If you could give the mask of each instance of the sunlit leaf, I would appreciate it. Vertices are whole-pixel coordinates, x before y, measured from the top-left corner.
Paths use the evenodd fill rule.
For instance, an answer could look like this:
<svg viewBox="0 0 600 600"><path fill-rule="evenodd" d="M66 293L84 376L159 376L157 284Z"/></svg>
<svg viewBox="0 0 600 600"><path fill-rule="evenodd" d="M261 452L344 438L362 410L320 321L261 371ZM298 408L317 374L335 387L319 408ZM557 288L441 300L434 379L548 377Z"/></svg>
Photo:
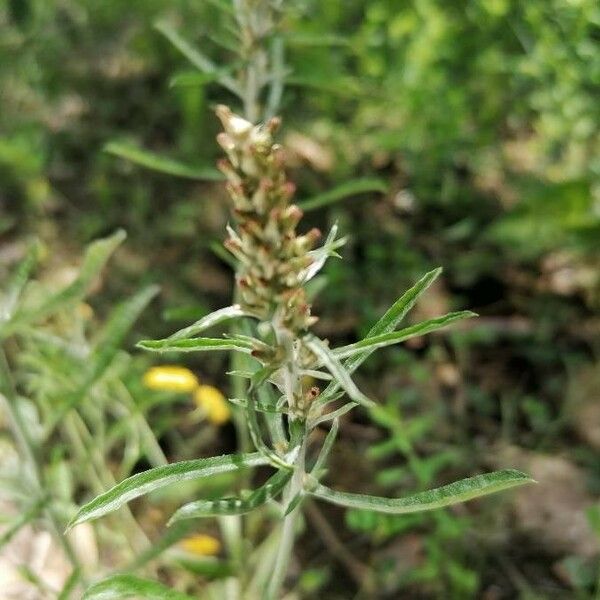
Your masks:
<svg viewBox="0 0 600 600"><path fill-rule="evenodd" d="M211 166L198 166L188 165L179 161L163 156L140 147L128 142L120 142L114 141L106 144L104 150L111 154L152 170L171 175L185 178L209 181L219 181L223 179L223 175L216 169Z"/></svg>
<svg viewBox="0 0 600 600"><path fill-rule="evenodd" d="M193 600L192 597L167 587L157 582L130 575L120 574L122 575L115 575L97 583L88 588L84 594L82 600L120 600L130 598L149 600Z"/></svg>
<svg viewBox="0 0 600 600"><path fill-rule="evenodd" d="M180 462L154 468L135 475L121 482L103 494L81 507L77 514L70 522L68 528L89 520L96 519L117 509L136 498L168 485L182 481L208 477L215 474L224 473L267 464L267 460L257 452L252 454L228 455Z"/></svg>
<svg viewBox="0 0 600 600"><path fill-rule="evenodd" d="M332 189L307 199L299 201L298 205L305 211L310 211L345 199L351 196L371 192L385 193L388 189L387 183L383 180L378 178L360 178L362 179L351 180L339 185Z"/></svg>
<svg viewBox="0 0 600 600"><path fill-rule="evenodd" d="M309 493L325 501L345 507L394 514L403 514L427 511L458 503L525 484L535 482L527 475L517 470L503 470L484 474L465 479L434 489L397 499L342 492L318 484L312 489L308 489Z"/></svg>

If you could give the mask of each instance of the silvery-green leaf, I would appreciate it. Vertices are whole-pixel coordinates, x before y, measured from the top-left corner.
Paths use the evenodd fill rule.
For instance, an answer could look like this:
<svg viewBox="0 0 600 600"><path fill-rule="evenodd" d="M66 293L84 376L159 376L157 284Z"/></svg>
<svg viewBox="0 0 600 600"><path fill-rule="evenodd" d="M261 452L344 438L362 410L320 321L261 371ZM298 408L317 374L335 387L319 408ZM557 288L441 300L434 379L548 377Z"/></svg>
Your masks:
<svg viewBox="0 0 600 600"><path fill-rule="evenodd" d="M247 513L265 504L270 500L277 497L282 491L293 474L289 471L279 471L274 475L262 486L245 497L233 497L214 500L202 500L193 502L183 506L175 512L169 521L169 524L185 519L226 515L239 515Z"/></svg>
<svg viewBox="0 0 600 600"><path fill-rule="evenodd" d="M323 414L318 417L310 422L309 428L312 429L316 427L320 424L330 420L339 418L351 410L359 404L355 402L348 402L339 408L331 412Z"/></svg>
<svg viewBox="0 0 600 600"><path fill-rule="evenodd" d="M230 350L251 354L252 346L245 342L233 339L213 338L199 338L171 340L167 338L160 340L143 340L137 343L137 347L154 352L194 352L207 351Z"/></svg>
<svg viewBox="0 0 600 600"><path fill-rule="evenodd" d="M335 355L339 358L345 358L354 356L360 354L365 350L371 351L398 343L436 331L456 321L477 316L476 313L469 311L458 311L460 312L449 313L441 317L431 319L401 330L366 338L356 343L341 347L334 350Z"/></svg>
<svg viewBox="0 0 600 600"><path fill-rule="evenodd" d="M332 226L327 238L322 246L309 252L312 262L310 266L300 275L300 279L305 283L311 280L323 267L329 257L339 257L339 254L335 251L346 243L346 238L336 239L338 228L337 223Z"/></svg>
<svg viewBox="0 0 600 600"><path fill-rule="evenodd" d="M238 303L231 306L217 310L203 317L192 324L174 333L166 339L173 340L190 338L205 330L222 322L241 317L248 317L252 315L243 309Z"/></svg>
<svg viewBox="0 0 600 600"><path fill-rule="evenodd" d="M341 363L339 359L329 347L319 339L313 336L306 336L305 341L306 345L315 355L329 371L339 385L348 395L353 400L359 404L369 407L374 406L374 402L365 396L357 387L353 381L349 373Z"/></svg>
<svg viewBox="0 0 600 600"><path fill-rule="evenodd" d="M136 498L168 485L182 481L203 478L216 474L236 471L244 468L260 466L267 464L267 460L257 452L252 454L226 455L221 456L180 462L154 468L132 476L118 484L106 492L98 496L80 508L78 512L69 524L68 528L87 521L98 518L116 510L125 504Z"/></svg>
<svg viewBox="0 0 600 600"><path fill-rule="evenodd" d="M437 268L427 273L413 286L402 295L371 328L365 337L368 338L394 331L396 328L415 304L419 297L426 291L442 272L442 268ZM373 350L366 350L365 352L356 355L345 361L344 365L350 373L354 372L370 355ZM325 389L318 401L318 404L324 404L330 401L333 395L339 387L334 382Z"/></svg>
<svg viewBox="0 0 600 600"><path fill-rule="evenodd" d="M311 473L314 477L318 477L319 472L324 466L333 447L333 445L336 439L339 428L339 418L334 418L331 428L326 437Z"/></svg>
<svg viewBox="0 0 600 600"><path fill-rule="evenodd" d="M413 307L419 298L432 284L439 276L442 272L442 268L440 267L427 273L413 286L402 295L371 328L366 337L371 337L394 331L407 314Z"/></svg>
<svg viewBox="0 0 600 600"><path fill-rule="evenodd" d="M263 439L255 408L256 400L255 395L257 391L250 389L247 404L247 421L249 433L254 444L259 453L267 459L270 464L276 468L288 470L292 470L293 466L284 459L280 457L277 453L269 447Z"/></svg>
<svg viewBox="0 0 600 600"><path fill-rule="evenodd" d="M315 485L307 492L325 501L345 507L394 514L406 514L431 510L470 500L475 498L533 482L529 476L519 471L509 469L484 474L461 480L444 486L405 497L397 499L342 492L337 491L319 484Z"/></svg>
<svg viewBox="0 0 600 600"><path fill-rule="evenodd" d="M262 402L255 403L254 409L259 412L268 413L276 413L281 414L289 412L284 408L279 408L275 405L270 404L266 404ZM239 398L228 398L228 401L235 405L239 406L246 409L248 408L248 400Z"/></svg>

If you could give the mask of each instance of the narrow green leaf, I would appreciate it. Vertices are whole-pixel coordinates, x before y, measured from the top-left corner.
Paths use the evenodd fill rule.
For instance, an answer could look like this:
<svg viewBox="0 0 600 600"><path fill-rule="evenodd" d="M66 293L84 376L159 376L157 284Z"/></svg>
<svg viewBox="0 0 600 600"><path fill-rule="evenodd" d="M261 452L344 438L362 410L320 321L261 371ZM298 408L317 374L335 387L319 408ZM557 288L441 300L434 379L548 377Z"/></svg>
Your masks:
<svg viewBox="0 0 600 600"><path fill-rule="evenodd" d="M123 230L119 230L112 235L106 238L98 240L89 244L86 250L82 264L77 277L70 285L44 300L37 306L23 313L17 311L10 325L10 329L44 318L74 302L83 298L94 280L99 274L111 255L127 236Z"/></svg>
<svg viewBox="0 0 600 600"><path fill-rule="evenodd" d="M222 322L236 318L253 316L236 303L235 305L217 310L203 317L191 325L178 331L167 338L169 340L174 340L190 338L205 330Z"/></svg>
<svg viewBox="0 0 600 600"><path fill-rule="evenodd" d="M121 574L112 576L91 586L84 594L82 600L121 600L129 598L149 600L194 600L192 597L167 587L157 582L130 575Z"/></svg>
<svg viewBox="0 0 600 600"><path fill-rule="evenodd" d="M257 412L267 413L274 414L284 414L288 412L285 408L278 408L276 405L263 403L262 400L257 403L255 403L254 408ZM239 406L243 408L248 409L248 399L232 398L228 398L228 401L235 405Z"/></svg>
<svg viewBox="0 0 600 600"><path fill-rule="evenodd" d="M147 350L157 352L194 352L207 351L230 350L251 354L252 348L247 342L235 339L209 338L202 338L182 339L172 340L167 338L162 340L144 340L137 343L137 347Z"/></svg>
<svg viewBox="0 0 600 600"><path fill-rule="evenodd" d="M219 181L224 178L220 171L210 166L192 166L147 150L128 142L122 142L114 141L106 144L104 150L109 153L155 171L184 178L194 179L208 181Z"/></svg>
<svg viewBox="0 0 600 600"><path fill-rule="evenodd" d="M56 600L68 600L71 598L74 591L81 578L81 571L80 567L76 567L71 573L64 584Z"/></svg>
<svg viewBox="0 0 600 600"><path fill-rule="evenodd" d="M311 473L317 479L321 469L325 466L326 462L336 440L339 428L339 418L334 418L331 428L326 437L318 457L312 470Z"/></svg>
<svg viewBox="0 0 600 600"><path fill-rule="evenodd" d="M208 248L212 251L214 255L218 258L224 263L230 267L235 271L237 269L238 263L234 256L230 252L225 249L220 241L213 241L209 243Z"/></svg>
<svg viewBox="0 0 600 600"><path fill-rule="evenodd" d="M287 32L285 36L285 40L290 46L311 47L334 46L351 46L350 40L346 37L340 35L330 34L322 32L316 33Z"/></svg>
<svg viewBox="0 0 600 600"><path fill-rule="evenodd" d="M374 402L368 398L359 390L348 372L331 349L319 339L313 336L306 337L306 345L330 372L336 380L339 385L348 395L353 400L359 404L368 407L376 406Z"/></svg>
<svg viewBox="0 0 600 600"><path fill-rule="evenodd" d="M348 197L359 194L371 192L386 193L389 187L384 180L377 178L362 178L348 181L332 189L307 199L301 200L298 204L305 212L317 209L334 203L343 200Z"/></svg>
<svg viewBox="0 0 600 600"><path fill-rule="evenodd" d="M332 489L319 484L308 490L309 493L325 501L345 507L394 514L403 514L427 511L458 503L525 484L535 482L527 475L517 470L503 470L484 474L465 479L434 489L419 493L403 498L396 499L341 492Z"/></svg>
<svg viewBox="0 0 600 600"><path fill-rule="evenodd" d="M304 490L300 490L291 500L286 508L283 516L286 517L294 511L299 505L303 499L305 495Z"/></svg>
<svg viewBox="0 0 600 600"><path fill-rule="evenodd" d="M249 397L247 403L247 423L249 432L253 443L258 451L268 460L270 464L276 468L291 471L294 467L283 459L265 443L263 439L255 408L256 400L255 396L256 391L251 388L249 390Z"/></svg>
<svg viewBox="0 0 600 600"><path fill-rule="evenodd" d="M339 348L334 350L335 355L339 358L345 358L354 356L361 353L365 350L373 351L377 349L392 345L436 331L456 321L477 316L476 313L469 311L461 311L459 312L449 313L441 317L431 319L407 328L392 332L372 337L366 338L356 343Z"/></svg>
<svg viewBox="0 0 600 600"><path fill-rule="evenodd" d="M414 286L413 286L402 295L371 328L367 334L366 338L369 338L394 331L408 313L413 307L421 295L426 291L442 272L442 268L437 268L425 274ZM351 374L370 356L373 350L368 350L363 353L358 354L345 361L344 365ZM334 381L322 393L317 402L318 405L323 405L331 401L339 386Z"/></svg>
<svg viewBox="0 0 600 600"><path fill-rule="evenodd" d="M204 478L216 474L236 471L249 467L253 467L268 464L267 460L257 452L252 454L228 455L180 462L154 468L135 475L121 482L112 488L81 507L77 514L68 525L68 529L80 523L99 518L117 509L136 498L168 485L186 480Z"/></svg>
<svg viewBox="0 0 600 600"><path fill-rule="evenodd" d="M0 324L10 320L23 290L38 260L39 246L37 243L33 243L30 247L25 257L19 264L10 278L1 299L0 306Z"/></svg>
<svg viewBox="0 0 600 600"><path fill-rule="evenodd" d="M366 337L372 337L394 331L400 323L412 308L420 297L432 284L439 276L442 272L442 268L439 267L427 273L413 286L402 295L371 328ZM355 358L352 362L357 361Z"/></svg>
<svg viewBox="0 0 600 600"><path fill-rule="evenodd" d="M348 402L339 408L331 412L323 414L311 421L310 422L309 428L312 429L316 427L320 424L327 421L338 418L342 416L351 410L359 404L355 402Z"/></svg>
<svg viewBox="0 0 600 600"><path fill-rule="evenodd" d="M274 475L262 486L254 491L246 497L234 497L215 500L202 500L193 502L183 506L175 512L169 521L169 525L181 520L193 518L228 515L239 515L247 513L265 504L270 500L276 498L283 490L293 474L289 471L279 471Z"/></svg>
<svg viewBox="0 0 600 600"><path fill-rule="evenodd" d="M234 79L216 66L214 62L197 48L193 46L188 42L169 24L161 21L155 24L155 29L161 33L171 44L197 68L201 71L210 74L214 74L219 83L234 93L239 96L240 92Z"/></svg>
<svg viewBox="0 0 600 600"><path fill-rule="evenodd" d="M175 75L170 79L169 84L170 87L189 87L204 86L205 84L216 80L219 75L217 72L211 73L200 72L196 71L179 73Z"/></svg>
<svg viewBox="0 0 600 600"><path fill-rule="evenodd" d="M159 287L155 285L150 285L137 292L130 298L119 304L111 313L99 336L95 341L91 359L94 365L93 373L95 380L103 372L123 343L126 335L140 315L159 291Z"/></svg>

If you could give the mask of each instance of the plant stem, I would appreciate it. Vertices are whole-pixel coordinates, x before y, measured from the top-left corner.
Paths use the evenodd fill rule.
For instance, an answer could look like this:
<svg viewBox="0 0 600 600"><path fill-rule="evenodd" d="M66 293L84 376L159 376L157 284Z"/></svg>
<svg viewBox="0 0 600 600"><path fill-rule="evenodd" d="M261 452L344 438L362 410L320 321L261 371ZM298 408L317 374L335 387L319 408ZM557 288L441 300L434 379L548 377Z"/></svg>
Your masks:
<svg viewBox="0 0 600 600"><path fill-rule="evenodd" d="M282 526L278 552L275 559L273 574L268 586L266 596L267 600L277 600L281 588L285 580L294 544L297 519L300 513L299 504L292 511L285 516ZM307 436L305 436L302 441L299 453L294 465L294 473L291 480L286 489L283 506L285 510L295 498L302 490L305 471L305 463L307 440Z"/></svg>

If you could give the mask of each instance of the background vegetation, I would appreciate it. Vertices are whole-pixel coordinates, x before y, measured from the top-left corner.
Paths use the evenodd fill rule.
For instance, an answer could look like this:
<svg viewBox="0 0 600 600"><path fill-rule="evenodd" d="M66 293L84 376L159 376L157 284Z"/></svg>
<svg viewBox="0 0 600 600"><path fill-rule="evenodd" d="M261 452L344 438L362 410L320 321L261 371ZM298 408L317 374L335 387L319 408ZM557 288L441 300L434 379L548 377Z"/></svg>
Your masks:
<svg viewBox="0 0 600 600"><path fill-rule="evenodd" d="M382 598L592 598L598 590L600 455L600 268L600 8L594 0L460 0L322 2L305 0L293 4L283 21L288 71L280 112L298 199L310 199L308 223L324 230L335 221L348 238L343 261L330 262L315 302L319 334L341 343L354 341L420 275L441 264L445 275L416 309L415 319L467 307L482 317L446 333L393 349L367 362L360 377L363 389L386 407L375 426L357 411L343 421L330 479L334 487L391 495L446 482L490 467L517 466L531 473L540 485L456 508L413 517L389 517L325 508L322 513L307 513L297 570L301 597L353 598L368 568L375 574ZM7 0L0 4L0 266L3 278L24 257L31 237L41 239L39 276L50 289L69 281L87 243L123 227L128 234L77 323L64 323L93 339L115 304L156 283L162 288L125 340L127 350L141 337L160 338L209 310L231 303L232 271L217 249L229 214L221 184L212 180L216 157L214 104L236 102L165 39L173 29L226 70L233 57L225 1ZM143 390L142 376L154 357L121 353L118 365L102 375L100 396L117 388L142 410L160 446L145 445L124 464L118 435L107 451L110 468L100 486L150 464L224 452L235 447L235 428L193 423L188 399ZM32 394L58 369L30 338L23 380ZM228 366L223 358L186 360L199 378L225 389ZM55 441L54 469L76 472L67 430ZM161 502L137 507L146 536L158 536ZM174 579L184 588L198 579L199 564L181 560ZM80 501L98 491L75 486L71 498ZM4 441L0 464L10 464L10 445ZM82 366L61 364L67 379ZM197 530L213 534L208 520Z"/></svg>

